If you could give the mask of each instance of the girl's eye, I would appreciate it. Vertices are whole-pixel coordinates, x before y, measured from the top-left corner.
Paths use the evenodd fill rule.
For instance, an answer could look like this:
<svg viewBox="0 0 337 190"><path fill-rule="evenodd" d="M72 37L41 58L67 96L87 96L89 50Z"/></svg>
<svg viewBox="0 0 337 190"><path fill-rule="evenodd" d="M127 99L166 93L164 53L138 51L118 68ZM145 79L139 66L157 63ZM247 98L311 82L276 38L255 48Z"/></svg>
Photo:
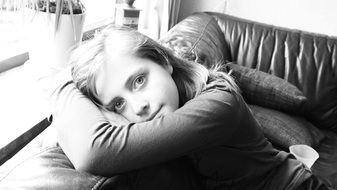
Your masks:
<svg viewBox="0 0 337 190"><path fill-rule="evenodd" d="M125 102L123 99L119 99L121 100L116 101L113 106L113 110L118 113L121 112L124 106Z"/></svg>
<svg viewBox="0 0 337 190"><path fill-rule="evenodd" d="M143 75L138 76L134 81L133 86L134 89L137 89L145 83L145 76Z"/></svg>

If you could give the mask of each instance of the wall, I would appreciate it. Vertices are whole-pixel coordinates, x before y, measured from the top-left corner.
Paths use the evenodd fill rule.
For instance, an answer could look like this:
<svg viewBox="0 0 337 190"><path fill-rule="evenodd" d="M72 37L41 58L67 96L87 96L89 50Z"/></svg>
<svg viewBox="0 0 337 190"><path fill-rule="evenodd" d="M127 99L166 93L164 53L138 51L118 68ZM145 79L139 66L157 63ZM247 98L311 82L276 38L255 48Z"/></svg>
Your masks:
<svg viewBox="0 0 337 190"><path fill-rule="evenodd" d="M297 29L330 35L337 36L337 13L336 9L337 5L337 0L253 0L183 0L181 4L179 18L180 20L195 11L208 11L225 12L232 15L257 21L271 24L279 26Z"/></svg>

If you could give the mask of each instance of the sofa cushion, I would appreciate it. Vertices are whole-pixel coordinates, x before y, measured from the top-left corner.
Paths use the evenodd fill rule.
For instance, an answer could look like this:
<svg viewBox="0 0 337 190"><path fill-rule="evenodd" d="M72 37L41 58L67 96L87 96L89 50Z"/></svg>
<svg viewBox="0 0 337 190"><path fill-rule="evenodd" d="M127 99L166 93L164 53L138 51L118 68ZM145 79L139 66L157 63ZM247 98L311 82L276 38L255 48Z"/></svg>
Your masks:
<svg viewBox="0 0 337 190"><path fill-rule="evenodd" d="M316 147L324 138L324 134L317 128L312 124L304 118L293 116L287 114L276 110L270 109L255 105L249 105L250 108L253 115L260 125L266 137L274 144L282 149L287 150L290 145L299 144L304 144L308 145L312 147Z"/></svg>
<svg viewBox="0 0 337 190"><path fill-rule="evenodd" d="M232 63L227 63L226 67L235 79L239 86L242 92L243 97L247 103L258 105L275 109L286 112L299 113L302 111L303 106L307 99L299 89L295 86L285 80L273 75L260 71Z"/></svg>

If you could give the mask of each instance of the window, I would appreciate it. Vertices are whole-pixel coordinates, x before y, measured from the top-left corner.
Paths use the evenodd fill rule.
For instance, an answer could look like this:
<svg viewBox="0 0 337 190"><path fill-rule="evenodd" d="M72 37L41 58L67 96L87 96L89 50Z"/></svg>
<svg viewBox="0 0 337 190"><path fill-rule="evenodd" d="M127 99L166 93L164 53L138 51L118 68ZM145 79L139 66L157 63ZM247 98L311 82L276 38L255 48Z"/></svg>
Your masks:
<svg viewBox="0 0 337 190"><path fill-rule="evenodd" d="M26 22L24 16L23 11L14 9L15 3L18 1L12 0L0 0L0 53L0 73L1 71L1 65L3 60L17 56L27 52L27 35L24 24ZM91 30L100 26L105 25L113 21L114 17L115 0L101 0L97 1L89 0L82 0L86 8L86 15L84 27L84 31ZM22 60L22 58L18 60Z"/></svg>
<svg viewBox="0 0 337 190"><path fill-rule="evenodd" d="M24 43L25 38L26 40L26 35L23 28L23 20L22 15L20 12L13 9L13 4L10 3L13 1L10 1L0 0L0 9L1 7L0 14L0 52L1 52L0 56L0 60L2 60L21 53L26 49Z"/></svg>
<svg viewBox="0 0 337 190"><path fill-rule="evenodd" d="M113 0L101 0L97 1L89 0L83 0L83 2L86 7L86 14L84 30L85 31L113 22L115 10L115 1Z"/></svg>
<svg viewBox="0 0 337 190"><path fill-rule="evenodd" d="M6 72L1 72L14 67L19 64L13 62L21 62L20 65L27 59L27 48L28 36L26 33L24 24L23 11L13 9L13 4L10 4L16 0L0 0L0 84L2 90L0 96L0 115L2 116L0 120L0 148L4 146L12 140L30 128L49 113L49 109L43 95L39 92L39 88L32 82L27 72L25 72L24 67L17 67ZM114 8L115 4L113 0L101 0L97 1L89 0L83 0L87 12L84 27L84 31L91 30L105 24L112 22L114 14ZM6 66L7 69L2 69L4 65L8 65L8 58L12 63L9 64L15 65L10 67ZM21 58L17 59L20 55L24 55L24 59ZM17 61L12 62L13 58Z"/></svg>
<svg viewBox="0 0 337 190"><path fill-rule="evenodd" d="M0 120L0 148L30 128L44 117L50 112L49 108L46 103L45 97L39 92L39 87L34 82L32 78L33 72L26 72L28 67L18 67L10 69L18 65L22 65L28 58L28 35L25 29L25 21L24 12L20 10L13 10L14 2L25 1L27 0L0 0L0 86L2 90L0 94L0 115L2 116ZM81 0L86 8L86 16L84 26L84 36L94 33L96 28L99 28L114 21L115 8L116 2L121 2L121 0ZM169 11L161 11L159 4L165 2L154 0L137 0L134 6L141 9L138 30L155 39L159 37L160 25L160 20L163 19L159 13ZM7 72L1 72L9 69ZM12 64L9 66L5 65Z"/></svg>

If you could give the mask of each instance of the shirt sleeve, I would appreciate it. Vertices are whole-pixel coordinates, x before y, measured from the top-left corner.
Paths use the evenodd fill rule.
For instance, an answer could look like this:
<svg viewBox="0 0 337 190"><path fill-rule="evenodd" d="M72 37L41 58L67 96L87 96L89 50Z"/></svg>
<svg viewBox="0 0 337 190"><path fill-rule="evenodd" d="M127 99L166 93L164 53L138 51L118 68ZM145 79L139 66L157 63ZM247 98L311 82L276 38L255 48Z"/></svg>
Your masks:
<svg viewBox="0 0 337 190"><path fill-rule="evenodd" d="M108 176L140 168L168 160L217 145L226 143L235 131L239 119L238 100L232 93L216 88L210 89L188 102L176 111L151 121L139 123L123 123L108 121L97 106L93 104L90 100L79 91L72 82L68 82L60 87L55 96L55 109L54 120L58 133L58 142L66 154L74 165L76 169L92 173L98 175Z"/></svg>

